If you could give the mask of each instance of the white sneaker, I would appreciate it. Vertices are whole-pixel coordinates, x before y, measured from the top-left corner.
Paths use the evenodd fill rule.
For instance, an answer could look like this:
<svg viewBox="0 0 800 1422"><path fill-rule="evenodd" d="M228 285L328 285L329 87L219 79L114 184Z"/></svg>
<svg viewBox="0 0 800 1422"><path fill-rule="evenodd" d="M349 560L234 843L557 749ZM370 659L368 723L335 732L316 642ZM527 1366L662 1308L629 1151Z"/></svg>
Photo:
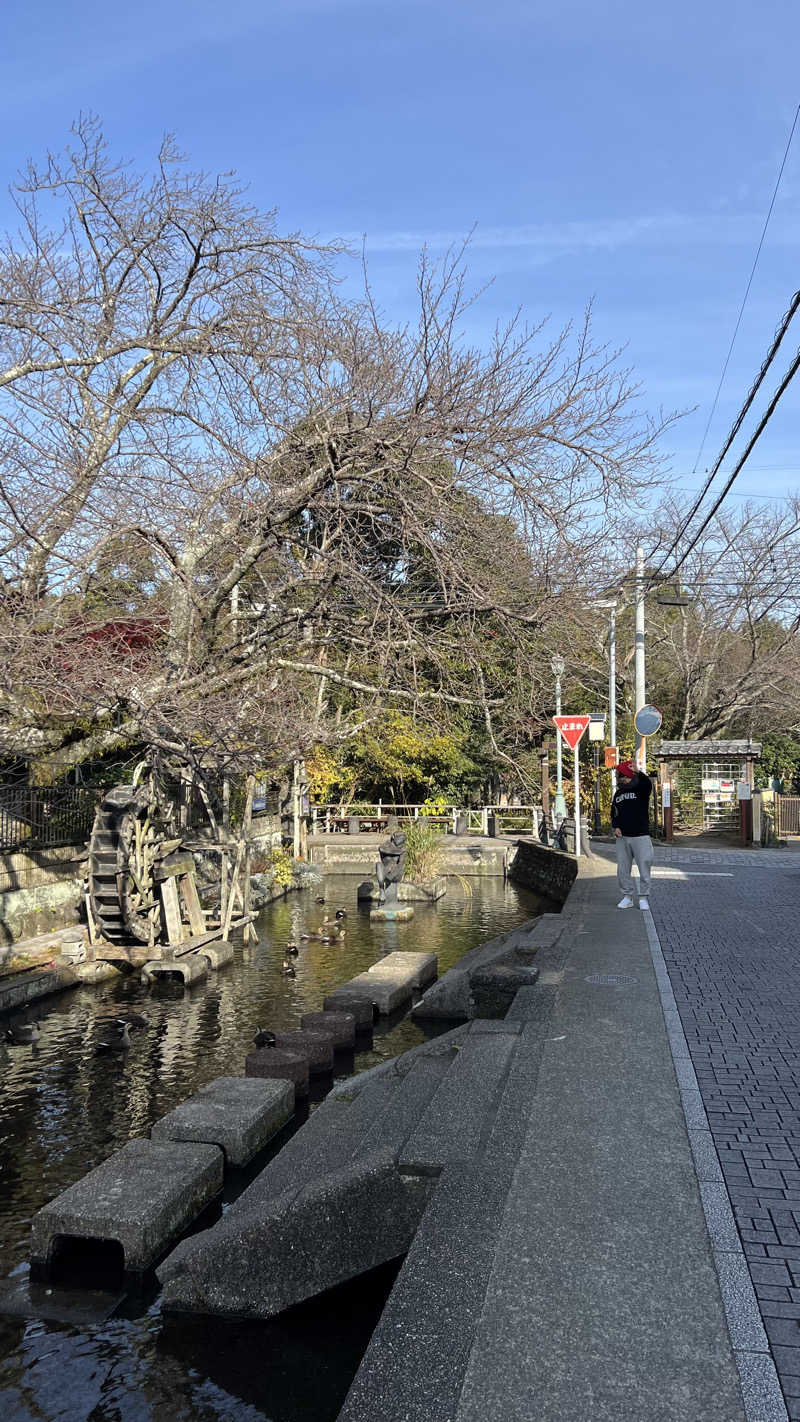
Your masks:
<svg viewBox="0 0 800 1422"><path fill-rule="evenodd" d="M629 908L633 906L633 901L631 897L627 896L624 896L617 906L620 909L625 909Z"/></svg>
<svg viewBox="0 0 800 1422"><path fill-rule="evenodd" d="M639 897L639 906L640 910L645 910L649 909L649 900L645 897Z"/></svg>

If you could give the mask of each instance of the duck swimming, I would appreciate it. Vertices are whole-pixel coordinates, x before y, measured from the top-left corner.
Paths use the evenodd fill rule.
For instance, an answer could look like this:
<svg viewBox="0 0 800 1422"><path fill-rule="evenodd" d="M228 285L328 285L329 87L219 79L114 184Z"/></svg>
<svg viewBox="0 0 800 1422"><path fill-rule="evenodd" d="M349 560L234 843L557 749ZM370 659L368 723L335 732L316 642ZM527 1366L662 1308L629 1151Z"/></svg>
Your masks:
<svg viewBox="0 0 800 1422"><path fill-rule="evenodd" d="M286 947L285 951L287 956L298 956L299 952L298 948L295 944L291 944Z"/></svg>
<svg viewBox="0 0 800 1422"><path fill-rule="evenodd" d="M115 1036L99 1042L94 1050L96 1054L128 1051L131 1045L130 1026L127 1020L119 1019L113 1024L118 1030Z"/></svg>
<svg viewBox="0 0 800 1422"><path fill-rule="evenodd" d="M293 965L285 957L282 964L282 974L287 977L292 978L296 978L296 971Z"/></svg>
<svg viewBox="0 0 800 1422"><path fill-rule="evenodd" d="M37 1020L30 1024L13 1024L6 1030L5 1039L14 1045L35 1045L39 1040L41 1036L40 1024Z"/></svg>
<svg viewBox="0 0 800 1422"><path fill-rule="evenodd" d="M340 908L335 911L335 918L338 920L343 920L347 918L347 912Z"/></svg>

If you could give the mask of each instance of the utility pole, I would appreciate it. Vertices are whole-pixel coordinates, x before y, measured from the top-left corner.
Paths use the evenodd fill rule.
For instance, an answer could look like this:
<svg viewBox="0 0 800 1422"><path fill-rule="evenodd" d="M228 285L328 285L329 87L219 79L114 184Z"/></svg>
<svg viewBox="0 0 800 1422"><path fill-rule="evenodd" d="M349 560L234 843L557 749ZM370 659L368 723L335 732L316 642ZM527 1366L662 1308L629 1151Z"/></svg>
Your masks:
<svg viewBox="0 0 800 1422"><path fill-rule="evenodd" d="M561 738L559 734L556 739L557 769L557 782L553 808L553 824L556 829L566 817L566 803L563 788L563 775ZM561 715L561 678L565 669L564 659L559 655L554 655L551 660L551 668L555 677L556 715Z"/></svg>
<svg viewBox="0 0 800 1422"><path fill-rule="evenodd" d="M640 545L636 552L635 605L635 636L634 659L635 685L635 712L639 711L646 703L645 682L645 579L644 550ZM641 770L647 769L642 762L644 757L643 739L637 732L636 747L636 765Z"/></svg>

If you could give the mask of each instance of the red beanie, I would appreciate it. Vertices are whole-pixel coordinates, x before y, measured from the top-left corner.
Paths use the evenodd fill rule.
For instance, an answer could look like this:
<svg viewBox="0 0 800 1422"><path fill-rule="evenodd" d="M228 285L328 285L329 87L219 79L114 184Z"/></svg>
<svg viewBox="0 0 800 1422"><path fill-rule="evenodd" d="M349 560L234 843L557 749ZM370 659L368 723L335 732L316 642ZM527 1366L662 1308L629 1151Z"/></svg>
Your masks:
<svg viewBox="0 0 800 1422"><path fill-rule="evenodd" d="M634 763L628 760L624 760L619 762L617 769L619 773L628 778L632 778L638 773L637 768Z"/></svg>

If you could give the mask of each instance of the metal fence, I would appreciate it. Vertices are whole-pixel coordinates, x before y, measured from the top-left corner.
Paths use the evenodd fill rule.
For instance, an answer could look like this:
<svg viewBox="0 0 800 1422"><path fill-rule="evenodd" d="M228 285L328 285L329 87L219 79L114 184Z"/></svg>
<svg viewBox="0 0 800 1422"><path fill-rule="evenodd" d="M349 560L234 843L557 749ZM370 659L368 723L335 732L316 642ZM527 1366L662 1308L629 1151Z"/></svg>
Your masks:
<svg viewBox="0 0 800 1422"><path fill-rule="evenodd" d="M777 814L777 833L780 838L800 835L800 797L776 795L775 799Z"/></svg>
<svg viewBox="0 0 800 1422"><path fill-rule="evenodd" d="M21 786L0 786L0 853L80 844L87 839L91 831L97 798L95 792L81 787L35 787Z"/></svg>

